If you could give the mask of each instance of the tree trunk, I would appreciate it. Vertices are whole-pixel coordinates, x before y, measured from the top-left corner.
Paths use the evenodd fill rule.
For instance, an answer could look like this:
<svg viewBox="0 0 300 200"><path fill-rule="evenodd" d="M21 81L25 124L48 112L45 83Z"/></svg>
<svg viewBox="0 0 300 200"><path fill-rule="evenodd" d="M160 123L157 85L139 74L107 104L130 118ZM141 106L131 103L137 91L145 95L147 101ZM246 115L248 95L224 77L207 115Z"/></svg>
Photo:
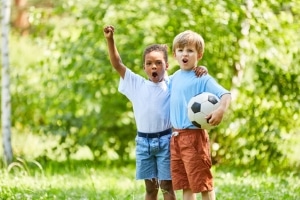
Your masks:
<svg viewBox="0 0 300 200"><path fill-rule="evenodd" d="M13 155L11 143L11 108L10 85L9 62L9 40L10 20L11 4L11 0L2 0L1 23L1 41L2 49L1 53L2 61L2 103L2 127L3 141L4 157L3 155L4 164L7 165L11 163L13 159Z"/></svg>

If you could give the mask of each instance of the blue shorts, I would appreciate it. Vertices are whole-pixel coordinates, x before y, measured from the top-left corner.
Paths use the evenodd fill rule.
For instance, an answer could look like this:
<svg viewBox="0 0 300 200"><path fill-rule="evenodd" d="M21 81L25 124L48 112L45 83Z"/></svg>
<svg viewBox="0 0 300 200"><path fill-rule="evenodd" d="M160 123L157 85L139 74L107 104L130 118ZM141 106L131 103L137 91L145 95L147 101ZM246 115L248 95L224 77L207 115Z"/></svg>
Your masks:
<svg viewBox="0 0 300 200"><path fill-rule="evenodd" d="M136 142L136 180L147 179L151 179L155 178L159 180L171 180L170 163L170 142L171 134L163 136L157 138L148 138L136 136L135 140Z"/></svg>

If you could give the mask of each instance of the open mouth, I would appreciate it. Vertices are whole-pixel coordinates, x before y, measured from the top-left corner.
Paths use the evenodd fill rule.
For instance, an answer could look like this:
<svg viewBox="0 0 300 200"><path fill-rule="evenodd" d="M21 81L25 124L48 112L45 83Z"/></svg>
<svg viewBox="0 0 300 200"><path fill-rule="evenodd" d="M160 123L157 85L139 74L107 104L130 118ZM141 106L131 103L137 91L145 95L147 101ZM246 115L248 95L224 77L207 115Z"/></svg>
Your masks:
<svg viewBox="0 0 300 200"><path fill-rule="evenodd" d="M182 59L183 64L184 63L187 63L188 61L188 59Z"/></svg>
<svg viewBox="0 0 300 200"><path fill-rule="evenodd" d="M158 75L158 73L156 72L152 72L152 76L155 77L159 76Z"/></svg>

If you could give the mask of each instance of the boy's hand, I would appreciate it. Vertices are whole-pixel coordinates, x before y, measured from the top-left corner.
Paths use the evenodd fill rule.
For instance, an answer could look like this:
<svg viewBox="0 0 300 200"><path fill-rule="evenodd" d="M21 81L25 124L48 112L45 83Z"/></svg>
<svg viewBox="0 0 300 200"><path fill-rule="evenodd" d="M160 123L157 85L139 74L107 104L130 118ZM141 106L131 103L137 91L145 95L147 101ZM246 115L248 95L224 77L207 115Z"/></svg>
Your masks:
<svg viewBox="0 0 300 200"><path fill-rule="evenodd" d="M216 126L220 124L223 118L224 112L222 109L217 109L208 115L206 117L208 123L213 126Z"/></svg>
<svg viewBox="0 0 300 200"><path fill-rule="evenodd" d="M208 123L214 126L219 125L221 122L223 118L224 114L228 108L231 101L231 95L232 94L228 93L223 95L222 96L220 100L220 106L214 111L206 117Z"/></svg>
<svg viewBox="0 0 300 200"><path fill-rule="evenodd" d="M202 75L206 75L208 72L207 68L204 66L199 66L197 67L196 67L192 70L194 70L197 77L201 77Z"/></svg>
<svg viewBox="0 0 300 200"><path fill-rule="evenodd" d="M112 38L113 36L114 31L114 27L110 25L106 26L103 30L104 32L104 36L107 38Z"/></svg>

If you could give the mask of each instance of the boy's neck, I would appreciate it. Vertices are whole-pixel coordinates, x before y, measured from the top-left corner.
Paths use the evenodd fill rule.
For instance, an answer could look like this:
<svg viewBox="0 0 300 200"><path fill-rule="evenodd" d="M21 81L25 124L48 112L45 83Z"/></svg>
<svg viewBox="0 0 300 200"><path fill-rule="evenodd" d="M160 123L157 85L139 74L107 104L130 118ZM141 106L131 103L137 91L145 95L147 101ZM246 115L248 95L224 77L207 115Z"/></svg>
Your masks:
<svg viewBox="0 0 300 200"><path fill-rule="evenodd" d="M194 67L190 69L185 69L184 67L180 67L181 70L186 71L191 71L196 67Z"/></svg>

